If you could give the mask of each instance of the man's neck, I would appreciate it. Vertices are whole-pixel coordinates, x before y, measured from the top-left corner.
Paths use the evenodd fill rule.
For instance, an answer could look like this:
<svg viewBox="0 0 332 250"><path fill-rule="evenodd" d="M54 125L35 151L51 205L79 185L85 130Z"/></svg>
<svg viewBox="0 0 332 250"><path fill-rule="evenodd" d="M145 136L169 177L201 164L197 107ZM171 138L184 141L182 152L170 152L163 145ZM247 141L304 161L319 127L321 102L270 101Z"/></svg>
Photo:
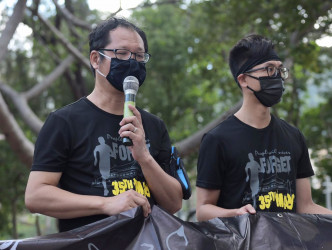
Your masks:
<svg viewBox="0 0 332 250"><path fill-rule="evenodd" d="M121 92L117 90L107 82L106 84L104 83L96 83L95 86L94 90L87 97L91 102L101 109L109 113L117 115L123 115L124 101L124 93Z"/></svg>
<svg viewBox="0 0 332 250"><path fill-rule="evenodd" d="M257 105L253 106L243 104L239 111L234 114L239 120L248 125L255 128L260 129L267 127L270 123L271 119L270 108L268 108L262 105L258 106Z"/></svg>

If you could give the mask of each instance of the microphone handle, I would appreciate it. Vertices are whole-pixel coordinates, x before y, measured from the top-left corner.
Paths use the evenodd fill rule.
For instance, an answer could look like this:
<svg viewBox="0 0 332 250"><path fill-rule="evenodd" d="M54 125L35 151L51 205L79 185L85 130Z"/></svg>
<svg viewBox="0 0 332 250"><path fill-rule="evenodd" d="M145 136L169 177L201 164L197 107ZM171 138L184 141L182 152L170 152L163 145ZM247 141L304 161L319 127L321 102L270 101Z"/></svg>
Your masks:
<svg viewBox="0 0 332 250"><path fill-rule="evenodd" d="M128 104L132 104L130 105L135 106L135 104L136 94L128 93L130 94L125 94L124 112L124 118L127 117L132 116L134 115L130 109L129 110ZM124 137L123 140L123 144L126 146L132 146L133 144L132 140L128 137Z"/></svg>

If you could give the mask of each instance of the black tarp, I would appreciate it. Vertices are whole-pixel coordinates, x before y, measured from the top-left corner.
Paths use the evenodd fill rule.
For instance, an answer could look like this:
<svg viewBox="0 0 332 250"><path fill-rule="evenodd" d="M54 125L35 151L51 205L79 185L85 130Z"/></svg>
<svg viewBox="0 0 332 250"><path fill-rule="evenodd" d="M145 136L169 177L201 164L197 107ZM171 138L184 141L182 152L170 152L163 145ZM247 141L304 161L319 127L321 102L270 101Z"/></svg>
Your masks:
<svg viewBox="0 0 332 250"><path fill-rule="evenodd" d="M137 249L141 250L200 249L204 250L223 249L253 249L257 250L280 249L306 249L310 250L317 249L332 249L332 216L328 215L297 214L291 213L259 213L255 215L246 214L241 216L228 218L218 218L204 222L186 222L175 216L169 214L155 205L150 215L145 219L139 207L71 231L44 236L17 240L0 241L0 250L48 249L52 250L61 249L77 250L84 249L90 250L105 249Z"/></svg>

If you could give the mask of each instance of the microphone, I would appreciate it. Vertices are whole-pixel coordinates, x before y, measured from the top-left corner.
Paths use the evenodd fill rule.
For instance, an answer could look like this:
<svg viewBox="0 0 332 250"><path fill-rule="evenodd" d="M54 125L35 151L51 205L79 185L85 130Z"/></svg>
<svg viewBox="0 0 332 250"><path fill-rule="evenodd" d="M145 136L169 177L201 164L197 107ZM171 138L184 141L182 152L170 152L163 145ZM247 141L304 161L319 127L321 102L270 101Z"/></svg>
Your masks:
<svg viewBox="0 0 332 250"><path fill-rule="evenodd" d="M131 110L129 109L128 104L130 104L133 106L135 106L136 95L139 87L139 83L137 78L133 76L128 76L124 79L123 84L123 89L125 94L124 113L124 118L126 117L133 116L133 114ZM131 139L127 137L124 137L122 141L125 146L132 146L133 144Z"/></svg>

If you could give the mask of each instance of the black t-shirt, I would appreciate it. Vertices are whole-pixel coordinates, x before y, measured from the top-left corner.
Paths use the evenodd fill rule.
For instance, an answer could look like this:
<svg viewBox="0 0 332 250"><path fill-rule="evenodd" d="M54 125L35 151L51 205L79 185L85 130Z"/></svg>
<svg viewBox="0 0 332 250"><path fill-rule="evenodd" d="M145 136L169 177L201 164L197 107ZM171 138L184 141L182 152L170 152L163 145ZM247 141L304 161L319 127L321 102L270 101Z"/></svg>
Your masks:
<svg viewBox="0 0 332 250"><path fill-rule="evenodd" d="M123 116L110 114L100 109L86 98L81 99L50 114L41 130L36 143L32 171L63 172L58 186L63 189L77 194L101 196L114 196L132 188L147 197L151 204L155 203L140 166L133 158L129 149L124 145L118 133ZM161 167L167 172L169 171L170 151L171 144L167 130L162 120L146 111L139 109L142 119L145 132L146 144L151 154ZM108 217L105 215L99 215L68 219L59 219L60 231L65 231Z"/></svg>
<svg viewBox="0 0 332 250"><path fill-rule="evenodd" d="M303 135L298 129L288 124L284 121L273 116L270 123L266 128L258 129L252 127L242 122L234 116L232 116L204 135L201 143L197 167L198 171L196 186L207 189L220 189L220 195L217 204L220 207L230 209L239 208L247 204L252 204L259 211L284 212L296 212L296 179L308 177L314 174L309 158L308 151Z"/></svg>

